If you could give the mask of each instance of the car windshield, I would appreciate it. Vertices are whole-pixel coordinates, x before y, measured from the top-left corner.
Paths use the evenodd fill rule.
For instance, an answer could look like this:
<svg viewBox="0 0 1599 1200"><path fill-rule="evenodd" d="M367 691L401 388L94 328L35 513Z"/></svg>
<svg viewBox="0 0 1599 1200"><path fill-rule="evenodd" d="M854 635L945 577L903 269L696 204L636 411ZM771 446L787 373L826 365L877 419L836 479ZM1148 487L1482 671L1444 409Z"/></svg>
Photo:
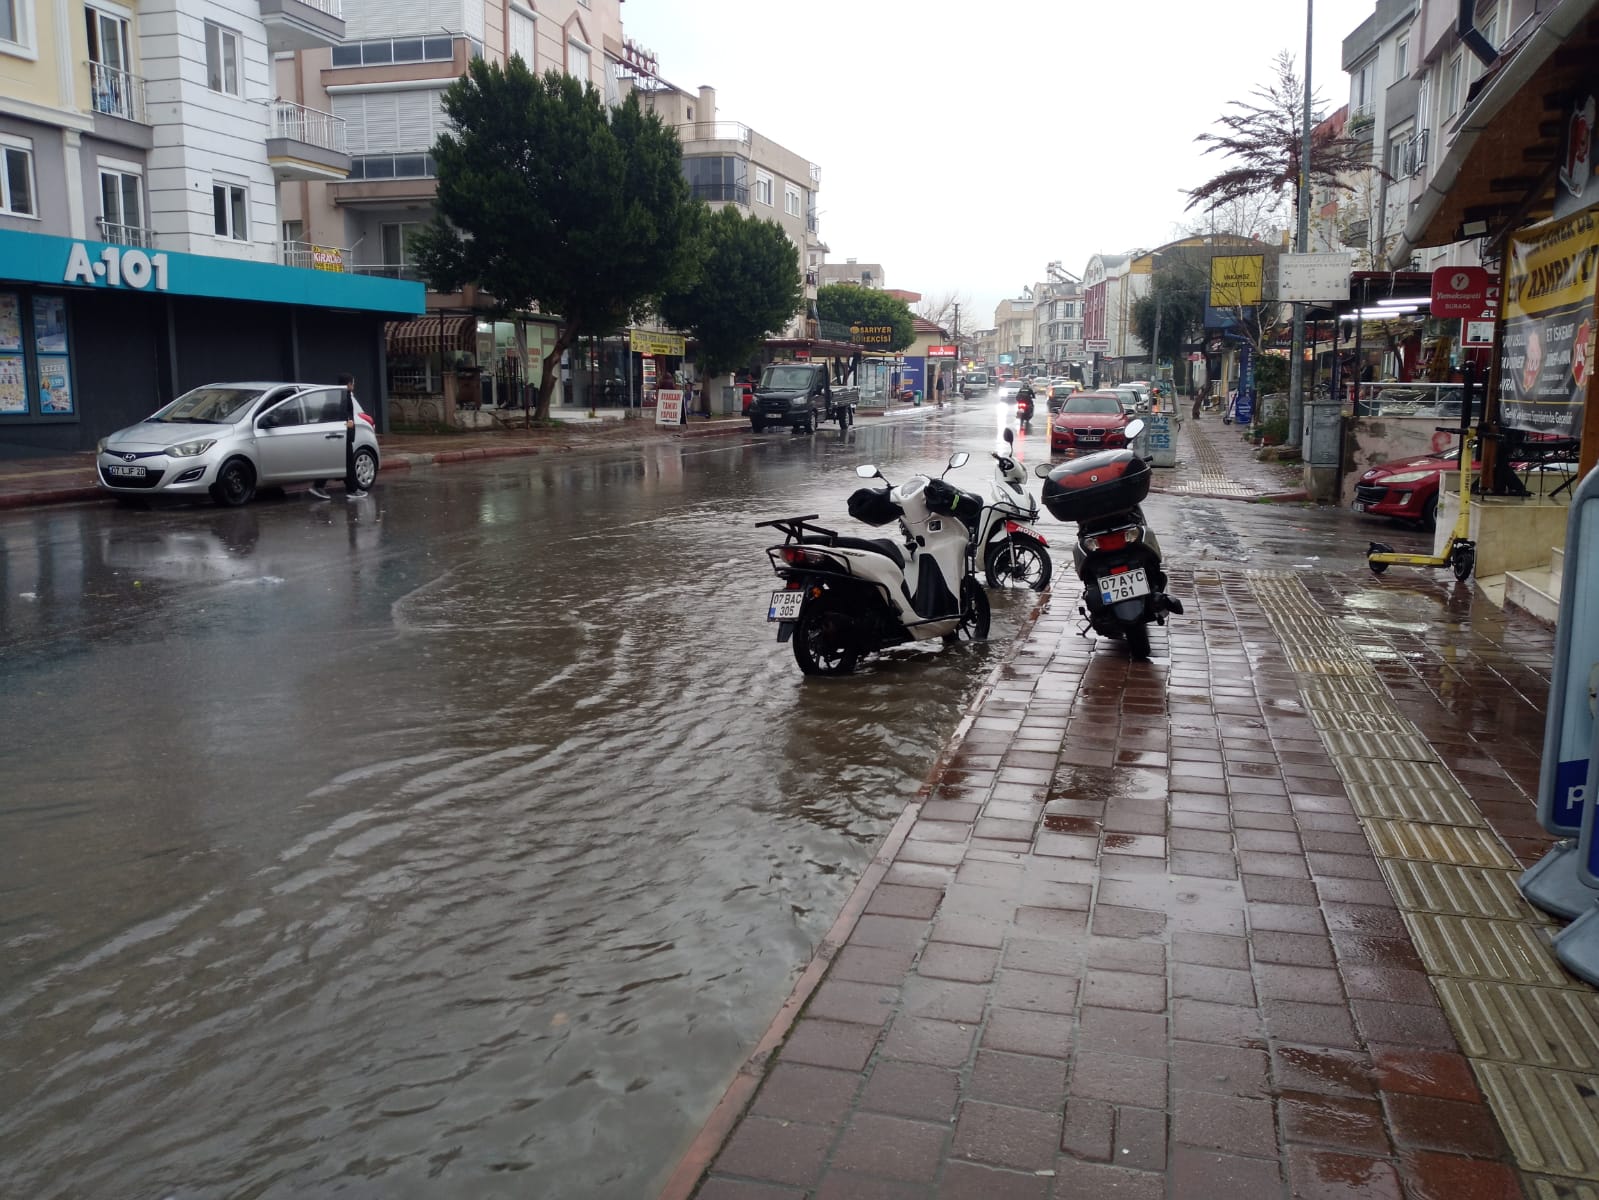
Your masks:
<svg viewBox="0 0 1599 1200"><path fill-rule="evenodd" d="M263 394L263 389L232 387L202 387L187 392L148 419L153 422L170 423L232 423Z"/></svg>
<svg viewBox="0 0 1599 1200"><path fill-rule="evenodd" d="M806 388L810 383L813 373L811 368L800 366L773 366L765 369L760 386L764 390L798 390Z"/></svg>
<svg viewBox="0 0 1599 1200"><path fill-rule="evenodd" d="M1116 415L1121 411L1117 399L1110 396L1099 396L1079 394L1069 397L1062 410L1067 413L1079 414Z"/></svg>

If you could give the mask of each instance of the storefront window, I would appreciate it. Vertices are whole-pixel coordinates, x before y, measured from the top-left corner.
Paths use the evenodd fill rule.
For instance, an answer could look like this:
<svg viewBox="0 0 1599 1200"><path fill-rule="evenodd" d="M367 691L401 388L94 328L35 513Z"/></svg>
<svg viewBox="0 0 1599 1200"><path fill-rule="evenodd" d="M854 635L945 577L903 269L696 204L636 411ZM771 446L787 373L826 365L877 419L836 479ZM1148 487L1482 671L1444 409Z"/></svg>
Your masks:
<svg viewBox="0 0 1599 1200"><path fill-rule="evenodd" d="M66 302L63 296L0 291L0 417L27 419L58 419L77 415L73 390Z"/></svg>

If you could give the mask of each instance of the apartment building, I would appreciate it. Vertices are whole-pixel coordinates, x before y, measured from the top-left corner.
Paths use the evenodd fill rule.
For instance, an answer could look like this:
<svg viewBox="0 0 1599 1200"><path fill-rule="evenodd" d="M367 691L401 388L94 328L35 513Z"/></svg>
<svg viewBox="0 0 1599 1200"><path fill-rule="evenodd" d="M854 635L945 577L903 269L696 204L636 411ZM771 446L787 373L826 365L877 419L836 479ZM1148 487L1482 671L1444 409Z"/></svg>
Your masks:
<svg viewBox="0 0 1599 1200"><path fill-rule="evenodd" d="M994 345L995 361L998 365L1020 366L1034 361L1035 332L1034 301L1031 296L1002 300L996 308L994 317L995 333Z"/></svg>
<svg viewBox="0 0 1599 1200"><path fill-rule="evenodd" d="M1084 304L1083 334L1086 342L1101 348L1099 353L1117 357L1128 355L1138 343L1131 332L1128 314L1133 298L1129 294L1131 284L1129 280L1133 259L1131 254L1096 254L1090 258L1082 277Z"/></svg>
<svg viewBox="0 0 1599 1200"><path fill-rule="evenodd" d="M1344 130L1345 135L1368 146L1371 170L1351 182L1355 189L1341 201L1351 218L1344 225L1360 269L1381 269L1404 226L1409 207L1412 180L1424 174L1431 158L1434 135L1422 109L1423 95L1420 73L1420 42L1415 29L1419 0L1379 0L1371 16L1344 39L1341 59L1350 80L1350 96Z"/></svg>
<svg viewBox="0 0 1599 1200"><path fill-rule="evenodd" d="M882 290L886 285L886 276L883 266L878 263L860 263L854 258L848 258L842 263L822 263L817 272L819 286L844 283Z"/></svg>
<svg viewBox="0 0 1599 1200"><path fill-rule="evenodd" d="M1053 368L1064 369L1067 364L1084 362L1083 325L1084 295L1082 281L1068 274L1052 263L1048 271L1048 277L1033 286L1035 328L1032 343L1037 349L1037 359Z"/></svg>
<svg viewBox="0 0 1599 1200"><path fill-rule="evenodd" d="M715 208L734 205L745 215L777 221L794 245L805 285L806 304L782 335L790 340L816 337L814 303L826 251L819 238L817 213L820 172L818 165L743 124L719 120L715 88L703 85L693 94L655 77L638 77L628 82L646 105L677 130L683 149L684 170L693 194Z"/></svg>
<svg viewBox="0 0 1599 1200"><path fill-rule="evenodd" d="M193 385L229 377L325 379L349 369L382 412L381 324L387 318L422 310L418 286L286 265L280 244L280 187L297 177L343 175L349 168L330 128L316 128L305 109L279 102L272 85L272 58L311 46L331 47L345 36L337 0L88 0L0 0L0 379L0 454L84 448Z"/></svg>

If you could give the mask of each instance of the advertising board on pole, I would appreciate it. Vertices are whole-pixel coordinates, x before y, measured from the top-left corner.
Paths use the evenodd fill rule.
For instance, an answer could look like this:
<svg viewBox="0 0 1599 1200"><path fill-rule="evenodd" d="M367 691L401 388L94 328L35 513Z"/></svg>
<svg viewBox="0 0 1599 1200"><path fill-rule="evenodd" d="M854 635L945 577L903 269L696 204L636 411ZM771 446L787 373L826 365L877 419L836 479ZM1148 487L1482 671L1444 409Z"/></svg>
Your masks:
<svg viewBox="0 0 1599 1200"><path fill-rule="evenodd" d="M1501 411L1503 423L1513 429L1575 437L1580 433L1589 366L1595 359L1595 278L1599 273L1599 214L1584 212L1563 221L1546 222L1510 239L1504 288L1504 323L1500 353Z"/></svg>
<svg viewBox="0 0 1599 1200"><path fill-rule="evenodd" d="M1261 304L1264 267L1264 255L1240 255L1236 256L1218 256L1211 259L1210 305L1217 308Z"/></svg>
<svg viewBox="0 0 1599 1200"><path fill-rule="evenodd" d="M1353 256L1349 252L1285 254L1278 259L1279 278L1278 301L1283 302L1319 302L1349 300Z"/></svg>
<svg viewBox="0 0 1599 1200"><path fill-rule="evenodd" d="M1545 830L1558 837L1583 837L1589 854L1569 845L1557 845L1521 876L1518 886L1530 902L1549 912L1570 918L1581 914L1599 899L1599 861L1593 861L1594 792L1591 772L1595 732L1594 689L1599 685L1599 470L1594 470L1582 481L1571 504L1537 801L1538 820Z"/></svg>

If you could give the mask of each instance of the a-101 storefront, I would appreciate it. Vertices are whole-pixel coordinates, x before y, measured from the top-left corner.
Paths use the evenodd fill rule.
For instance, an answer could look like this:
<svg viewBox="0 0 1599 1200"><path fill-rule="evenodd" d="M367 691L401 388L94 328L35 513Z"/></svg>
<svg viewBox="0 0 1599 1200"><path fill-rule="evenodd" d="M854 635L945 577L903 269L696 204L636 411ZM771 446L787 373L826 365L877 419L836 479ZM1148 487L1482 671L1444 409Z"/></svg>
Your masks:
<svg viewBox="0 0 1599 1200"><path fill-rule="evenodd" d="M343 371L353 374L362 404L386 428L384 322L424 311L425 290L420 283L64 238L0 229L0 458L91 449L99 438L135 422L187 389L214 381L285 380L333 383Z"/></svg>

